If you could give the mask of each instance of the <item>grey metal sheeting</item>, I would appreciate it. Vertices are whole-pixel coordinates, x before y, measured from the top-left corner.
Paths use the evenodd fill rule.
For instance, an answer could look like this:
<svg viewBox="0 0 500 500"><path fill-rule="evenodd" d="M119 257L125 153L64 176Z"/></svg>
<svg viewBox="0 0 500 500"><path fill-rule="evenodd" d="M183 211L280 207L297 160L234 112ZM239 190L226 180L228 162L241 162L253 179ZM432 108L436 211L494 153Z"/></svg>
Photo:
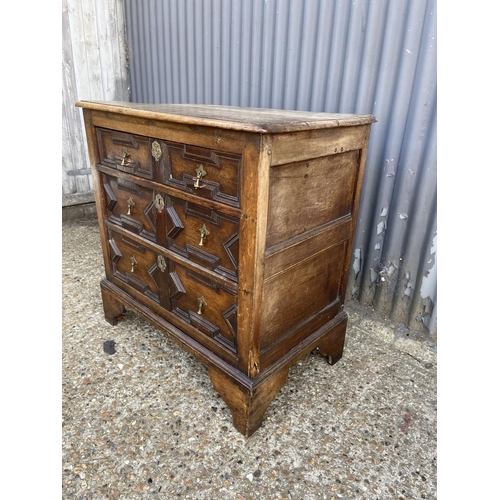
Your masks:
<svg viewBox="0 0 500 500"><path fill-rule="evenodd" d="M131 100L135 102L164 103L201 103L347 113L374 114L379 121L373 126L351 268L348 293L364 304L411 328L435 332L437 313L437 277L436 176L437 160L436 113L437 76L436 61L436 0L357 0L353 2L322 0L152 0L145 2L125 1L130 64Z"/></svg>

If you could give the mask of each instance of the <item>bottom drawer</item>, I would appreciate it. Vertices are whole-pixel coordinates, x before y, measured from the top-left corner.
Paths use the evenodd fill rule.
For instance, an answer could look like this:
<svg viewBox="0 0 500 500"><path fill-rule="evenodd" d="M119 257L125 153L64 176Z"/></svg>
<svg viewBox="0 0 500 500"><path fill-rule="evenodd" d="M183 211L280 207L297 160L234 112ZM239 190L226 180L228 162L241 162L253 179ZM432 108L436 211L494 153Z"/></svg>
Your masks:
<svg viewBox="0 0 500 500"><path fill-rule="evenodd" d="M169 289L171 308L172 313L205 335L212 339L223 348L233 353L237 353L237 291L222 286L203 274L197 273L177 263L170 262L169 281Z"/></svg>
<svg viewBox="0 0 500 500"><path fill-rule="evenodd" d="M237 352L237 291L229 286L224 286L214 280L208 275L193 271L189 268L171 260L133 239L112 230L108 228L108 252L110 260L110 281L149 307L149 299L159 306L158 312L178 327L206 345L222 349L233 357Z"/></svg>
<svg viewBox="0 0 500 500"><path fill-rule="evenodd" d="M142 295L149 298L160 304L165 301L161 289L161 279L159 275L158 262L158 257L157 253L151 250L146 246L138 243L134 240L108 229L108 247L110 262L111 274L112 272L111 281L118 286L130 287L136 292L135 295L139 294L138 299Z"/></svg>

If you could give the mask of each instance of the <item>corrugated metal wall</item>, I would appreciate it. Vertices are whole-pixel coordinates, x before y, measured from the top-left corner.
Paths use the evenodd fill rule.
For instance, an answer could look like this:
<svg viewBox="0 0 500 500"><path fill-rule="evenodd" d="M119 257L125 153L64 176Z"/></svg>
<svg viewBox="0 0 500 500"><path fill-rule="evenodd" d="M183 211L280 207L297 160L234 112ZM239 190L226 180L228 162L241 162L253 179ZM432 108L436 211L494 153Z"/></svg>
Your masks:
<svg viewBox="0 0 500 500"><path fill-rule="evenodd" d="M436 206L436 0L358 0L352 1L308 0L151 0L140 2L124 0L130 57L131 100L135 102L166 103L202 103L348 113L373 113L378 119L373 129L355 243L349 289L353 297L411 328L425 327L429 331L435 331L437 305Z"/></svg>
<svg viewBox="0 0 500 500"><path fill-rule="evenodd" d="M93 0L82 2L78 0L63 0L62 7L62 168L62 205L66 206L94 201L93 189L81 110L75 107L76 101L84 99L93 100L129 100L128 77L123 0Z"/></svg>

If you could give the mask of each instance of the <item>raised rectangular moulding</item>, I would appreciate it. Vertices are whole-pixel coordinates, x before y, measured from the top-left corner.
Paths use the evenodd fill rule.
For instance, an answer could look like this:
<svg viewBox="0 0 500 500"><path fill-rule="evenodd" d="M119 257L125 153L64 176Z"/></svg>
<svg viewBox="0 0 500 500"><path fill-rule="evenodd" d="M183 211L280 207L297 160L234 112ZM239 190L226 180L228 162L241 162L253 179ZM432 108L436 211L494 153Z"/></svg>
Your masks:
<svg viewBox="0 0 500 500"><path fill-rule="evenodd" d="M344 301L371 126L375 119L372 115L351 115L203 105L160 105L117 102L81 101L75 105L83 108L105 269L101 290L105 319L114 326L127 308L143 317L205 364L214 387L232 412L235 429L249 437L259 428L269 405L286 381L290 367L317 347L331 365L342 357L347 322Z"/></svg>
<svg viewBox="0 0 500 500"><path fill-rule="evenodd" d="M239 206L240 194L240 169L241 155L207 148L203 148L185 144L165 142L167 185L172 186L195 195L208 198L235 206Z"/></svg>
<svg viewBox="0 0 500 500"><path fill-rule="evenodd" d="M99 154L99 162L104 165L114 168L127 173L131 173L143 177L153 179L154 175L155 160L153 154L155 147L160 147L158 142L154 145L154 139L142 136L101 128L95 129Z"/></svg>

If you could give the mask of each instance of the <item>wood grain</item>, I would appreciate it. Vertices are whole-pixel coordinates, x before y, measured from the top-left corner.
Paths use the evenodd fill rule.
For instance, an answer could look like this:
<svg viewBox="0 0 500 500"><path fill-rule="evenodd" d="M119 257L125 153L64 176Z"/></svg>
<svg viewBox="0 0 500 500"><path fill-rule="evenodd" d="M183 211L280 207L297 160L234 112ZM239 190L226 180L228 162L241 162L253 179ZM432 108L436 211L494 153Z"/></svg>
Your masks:
<svg viewBox="0 0 500 500"><path fill-rule="evenodd" d="M269 208L266 247L270 247L319 226L351 214L353 207L355 182L357 177L359 158L358 149L349 152L292 163L272 168L270 172L269 189Z"/></svg>
<svg viewBox="0 0 500 500"><path fill-rule="evenodd" d="M161 121L195 124L211 127L218 127L227 129L261 133L281 133L293 130L297 131L326 128L351 126L369 123L376 121L374 115L336 114L281 110L261 108L249 108L213 105L169 104L141 104L126 102L99 102L81 101L75 105L91 109Z"/></svg>
<svg viewBox="0 0 500 500"><path fill-rule="evenodd" d="M319 130L312 130L304 132L295 132L273 136L273 143L272 166L276 166L299 161L303 161L313 158L343 153L354 150L359 149L360 144L365 144L370 131L370 125L359 125L347 127L325 129Z"/></svg>
<svg viewBox="0 0 500 500"><path fill-rule="evenodd" d="M346 246L345 242L340 242L296 263L285 270L274 275L265 281L263 296L261 349L265 349L279 338L284 335L296 325L315 315L321 310L336 300L339 296Z"/></svg>

